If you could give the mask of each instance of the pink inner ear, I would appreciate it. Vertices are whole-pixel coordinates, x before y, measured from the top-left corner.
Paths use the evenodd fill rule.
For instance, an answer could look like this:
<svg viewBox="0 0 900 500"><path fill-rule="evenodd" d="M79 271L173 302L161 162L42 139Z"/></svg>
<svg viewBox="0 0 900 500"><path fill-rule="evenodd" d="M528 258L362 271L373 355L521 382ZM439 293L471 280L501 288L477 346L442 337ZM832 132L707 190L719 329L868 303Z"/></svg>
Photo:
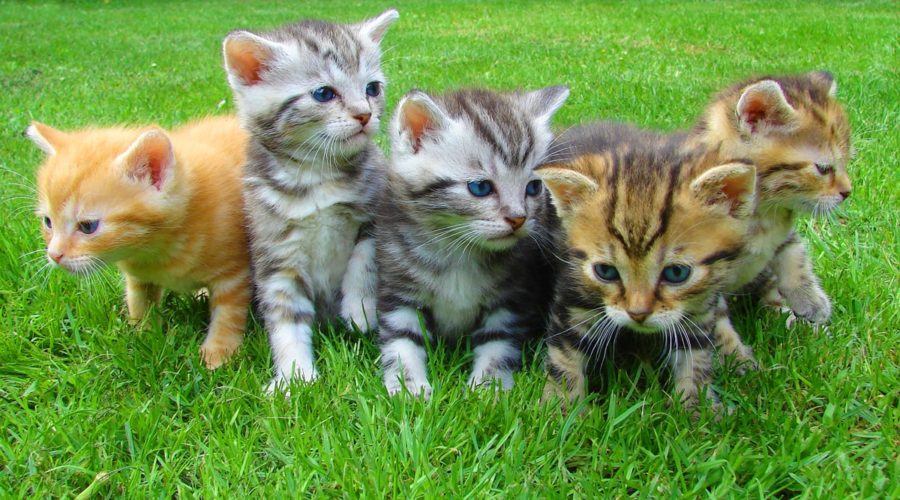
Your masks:
<svg viewBox="0 0 900 500"><path fill-rule="evenodd" d="M733 216L735 214L743 203L745 197L748 191L745 179L742 177L728 177L723 180L722 191L725 196L730 200L731 204L729 211Z"/></svg>
<svg viewBox="0 0 900 500"><path fill-rule="evenodd" d="M159 132L151 133L140 139L140 143L135 146L126 159L128 172L131 177L141 182L149 182L157 191L161 191L164 183L169 176L167 170L173 167L174 159L170 143L165 135Z"/></svg>
<svg viewBox="0 0 900 500"><path fill-rule="evenodd" d="M756 131L757 127L760 122L765 122L774 125L784 125L783 121L776 114L771 112L774 105L764 96L758 95L749 99L744 108L742 114L745 121L751 126L751 130Z"/></svg>
<svg viewBox="0 0 900 500"><path fill-rule="evenodd" d="M426 111L415 104L409 104L404 115L405 126L410 132L413 142L413 148L414 152L418 152L421 144L421 137L431 124L431 120Z"/></svg>
<svg viewBox="0 0 900 500"><path fill-rule="evenodd" d="M226 47L229 65L247 85L253 85L262 81L261 74L266 67L261 60L265 55L262 48L257 44L251 41L237 39L229 42Z"/></svg>

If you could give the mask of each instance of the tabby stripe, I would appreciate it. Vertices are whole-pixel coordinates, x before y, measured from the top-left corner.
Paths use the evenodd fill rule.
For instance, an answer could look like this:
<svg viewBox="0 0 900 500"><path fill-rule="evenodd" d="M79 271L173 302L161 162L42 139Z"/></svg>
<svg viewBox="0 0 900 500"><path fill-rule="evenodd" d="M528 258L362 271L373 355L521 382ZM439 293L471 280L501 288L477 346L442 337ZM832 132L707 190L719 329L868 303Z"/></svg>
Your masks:
<svg viewBox="0 0 900 500"><path fill-rule="evenodd" d="M402 339L407 339L413 342L419 346L424 346L424 338L421 333L410 330L387 330L382 328L379 334L379 342L383 345L395 340Z"/></svg>
<svg viewBox="0 0 900 500"><path fill-rule="evenodd" d="M521 347L522 342L521 333L515 333L508 330L488 330L484 331L477 331L471 335L471 343L473 347L493 341L507 341L511 344L517 347Z"/></svg>
<svg viewBox="0 0 900 500"><path fill-rule="evenodd" d="M669 179L664 206L660 214L660 221L658 229L650 239L644 246L642 250L642 255L646 255L652 247L654 242L666 231L673 211L673 197L677 179L680 174L682 163L678 162L674 167L669 169Z"/></svg>
<svg viewBox="0 0 900 500"><path fill-rule="evenodd" d="M433 182L432 182L423 188L418 190L413 191L409 194L414 198L420 198L429 195L437 194L457 184L455 183L457 182L447 178L440 178Z"/></svg>
<svg viewBox="0 0 900 500"><path fill-rule="evenodd" d="M716 262L723 260L732 261L736 259L741 253L741 249L726 249L714 253L708 256L701 260L701 264L705 265L709 265Z"/></svg>
<svg viewBox="0 0 900 500"><path fill-rule="evenodd" d="M764 171L759 174L760 179L763 179L776 173L784 171L793 171L800 170L807 167L810 164L802 162L796 163L789 163L773 165Z"/></svg>

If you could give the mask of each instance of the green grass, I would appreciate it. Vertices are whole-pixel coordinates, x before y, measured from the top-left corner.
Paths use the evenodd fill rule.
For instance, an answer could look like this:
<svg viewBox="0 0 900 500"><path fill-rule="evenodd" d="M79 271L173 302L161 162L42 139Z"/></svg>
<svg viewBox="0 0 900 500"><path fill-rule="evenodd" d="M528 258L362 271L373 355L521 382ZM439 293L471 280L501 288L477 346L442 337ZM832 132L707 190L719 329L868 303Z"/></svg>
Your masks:
<svg viewBox="0 0 900 500"><path fill-rule="evenodd" d="M92 124L155 122L167 127L200 115L231 111L232 101L220 60L220 40L233 27L270 27L305 16L349 21L376 14L390 4L366 2L326 6L296 2L111 2L103 3L0 3L0 209L6 222L0 252L0 497L73 496L81 492L162 496L270 494L509 496L713 495L900 496L898 450L898 347L900 339L898 244L900 177L897 172L900 15L894 2L808 5L786 1L718 4L657 2L613 4L394 2L402 17L385 38L389 109L411 87L439 90L466 84L508 88L568 83L573 94L555 121L561 127L603 117L668 129L688 126L713 91L750 74L833 70L852 119L857 156L850 168L855 183L854 196L834 220L801 223L819 273L836 306L829 336L801 325L786 331L783 317L748 306L737 310L737 325L755 348L763 369L740 378L726 366L716 384L733 413L717 421L707 413L695 422L683 410L666 406L668 386L637 370L615 372L609 389L596 395L582 418L537 405L543 381L538 358L518 377L515 389L498 397L463 390L470 357L464 350L439 352L431 365L436 397L430 402L387 398L380 381L375 343L343 331L325 331L317 340L321 381L294 389L290 401L265 397L260 390L270 373L267 343L260 325L254 325L238 357L213 374L203 368L197 354L207 315L203 301L169 294L152 330L138 333L123 320L122 280L111 271L89 282L41 270L44 262L32 186L39 152L20 135L33 118L67 129Z"/></svg>

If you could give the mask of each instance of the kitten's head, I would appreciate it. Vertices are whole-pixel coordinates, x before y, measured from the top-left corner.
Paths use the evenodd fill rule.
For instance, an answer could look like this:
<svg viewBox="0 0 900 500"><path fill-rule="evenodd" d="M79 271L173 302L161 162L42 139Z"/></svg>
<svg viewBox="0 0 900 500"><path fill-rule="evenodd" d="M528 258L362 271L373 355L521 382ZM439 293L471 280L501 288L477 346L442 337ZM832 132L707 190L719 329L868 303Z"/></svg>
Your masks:
<svg viewBox="0 0 900 500"><path fill-rule="evenodd" d="M731 278L733 262L745 244L749 219L754 211L756 174L754 167L741 162L711 167L698 176L691 173L704 170L691 168L686 159L667 158L649 153L622 150L603 154L583 156L570 163L543 167L538 171L552 195L565 229L571 264L561 281L563 295L584 306L585 313L595 317L601 313L616 326L646 333L692 331L694 323L708 322L712 305Z"/></svg>
<svg viewBox="0 0 900 500"><path fill-rule="evenodd" d="M566 87L557 86L531 92L500 93L483 90L462 90L438 96L412 90L399 104L392 123L392 148L391 177L392 189L409 209L409 215L450 244L463 240L487 251L502 251L512 247L532 230L547 208L547 199L541 181L533 171L546 155L553 138L549 125L550 119L570 93Z"/></svg>
<svg viewBox="0 0 900 500"><path fill-rule="evenodd" d="M825 213L834 209L850 195L852 186L847 171L847 163L851 154L850 127L846 113L836 98L836 84L832 75L826 72L812 72L804 75L758 78L732 87L717 96L707 112L702 128L717 142L721 141L724 151L736 158L747 158L757 166L759 174L759 200L761 208L785 208L802 212Z"/></svg>
<svg viewBox="0 0 900 500"><path fill-rule="evenodd" d="M389 10L376 17L356 24L347 25L308 20L263 33L236 30L226 37L223 48L228 80L234 92L239 115L244 126L269 149L302 161L325 158L326 162L336 158L351 156L364 148L378 128L383 110L385 77L381 69L379 44L388 28L400 15L394 10Z"/></svg>
<svg viewBox="0 0 900 500"><path fill-rule="evenodd" d="M47 156L38 173L38 214L50 262L78 275L88 273L103 263L111 263L134 254L145 245L162 229L170 225L183 200L178 163L170 140L163 131L155 128L141 130L119 128L95 129L66 133L34 121L25 133Z"/></svg>

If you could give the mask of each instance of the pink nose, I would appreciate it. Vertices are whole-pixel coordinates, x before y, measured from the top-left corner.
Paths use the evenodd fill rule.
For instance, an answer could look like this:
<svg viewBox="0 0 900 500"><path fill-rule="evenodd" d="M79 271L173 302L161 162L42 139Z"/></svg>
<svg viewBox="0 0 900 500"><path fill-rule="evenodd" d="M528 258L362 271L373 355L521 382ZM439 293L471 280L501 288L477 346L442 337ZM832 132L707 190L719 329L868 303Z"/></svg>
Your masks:
<svg viewBox="0 0 900 500"><path fill-rule="evenodd" d="M519 229L525 222L526 218L521 216L519 217L504 217L505 221L509 224L512 229L515 230Z"/></svg>
<svg viewBox="0 0 900 500"><path fill-rule="evenodd" d="M353 118L357 120L361 125L365 126L368 122L371 116L371 113L364 113L362 114L354 115Z"/></svg>
<svg viewBox="0 0 900 500"><path fill-rule="evenodd" d="M58 264L61 260L63 258L63 254L58 252L50 251L49 250L48 255L52 260Z"/></svg>
<svg viewBox="0 0 900 500"><path fill-rule="evenodd" d="M627 313L632 319L638 323L643 323L647 318L650 314L650 311L646 310L642 310L634 311L628 310Z"/></svg>
<svg viewBox="0 0 900 500"><path fill-rule="evenodd" d="M850 197L851 191L849 190L845 191L841 191L840 194L844 200L845 200Z"/></svg>

